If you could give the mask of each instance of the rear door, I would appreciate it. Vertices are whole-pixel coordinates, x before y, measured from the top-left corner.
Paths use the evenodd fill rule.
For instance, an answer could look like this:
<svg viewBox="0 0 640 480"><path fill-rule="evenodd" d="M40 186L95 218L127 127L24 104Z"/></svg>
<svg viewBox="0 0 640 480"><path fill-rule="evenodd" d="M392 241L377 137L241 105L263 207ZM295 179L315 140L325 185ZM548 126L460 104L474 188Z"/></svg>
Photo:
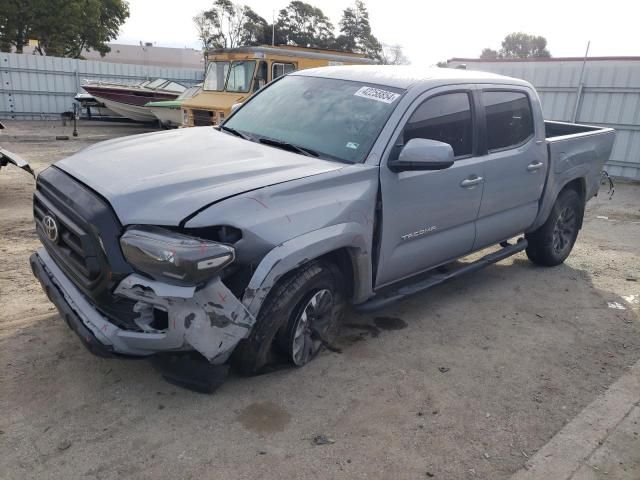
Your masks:
<svg viewBox="0 0 640 480"><path fill-rule="evenodd" d="M475 222L481 202L483 169L482 161L475 155L477 148L476 107L473 101L471 86L457 86L434 89L422 95L405 114L393 138L392 147L381 163L380 173L382 201L382 228L380 256L376 280L376 287L397 281L468 253L472 248L475 237ZM454 150L455 162L450 168L437 171L414 171L392 172L386 164L397 156L403 145L411 138L425 138L449 143Z"/></svg>
<svg viewBox="0 0 640 480"><path fill-rule="evenodd" d="M477 222L476 241L472 249L476 250L507 239L525 231L535 220L538 210L538 203L544 187L548 165L544 135L543 121L533 121L541 115L541 111L533 109L540 104L532 101L530 90L525 87L483 88L477 92L481 106L480 120L485 134L481 136L486 153L484 157L484 190Z"/></svg>

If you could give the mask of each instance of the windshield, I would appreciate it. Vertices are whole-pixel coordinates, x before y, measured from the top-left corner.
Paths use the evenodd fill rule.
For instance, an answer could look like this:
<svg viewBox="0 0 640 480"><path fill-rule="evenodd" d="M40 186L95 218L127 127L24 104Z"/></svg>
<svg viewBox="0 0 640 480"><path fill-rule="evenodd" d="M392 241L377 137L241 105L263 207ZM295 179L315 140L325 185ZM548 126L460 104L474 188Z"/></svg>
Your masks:
<svg viewBox="0 0 640 480"><path fill-rule="evenodd" d="M167 80L165 79L157 79L145 85L146 88L151 88L149 89L156 88L162 84L167 82Z"/></svg>
<svg viewBox="0 0 640 480"><path fill-rule="evenodd" d="M250 90L255 68L256 61L250 60L252 61L234 61L229 72L225 90L229 92L240 92L245 93Z"/></svg>
<svg viewBox="0 0 640 480"><path fill-rule="evenodd" d="M243 133L252 139L266 138L288 143L316 151L323 157L354 163L363 161L397 103L403 90L390 87L369 86L358 82L324 78L289 75L262 90L233 115L224 125Z"/></svg>
<svg viewBox="0 0 640 480"><path fill-rule="evenodd" d="M201 86L194 86L187 89L182 93L178 96L176 100L184 100L189 99L196 95L201 90Z"/></svg>
<svg viewBox="0 0 640 480"><path fill-rule="evenodd" d="M222 91L224 88L226 78L229 68L229 62L210 62L207 68L207 73L204 81L203 90L214 91Z"/></svg>
<svg viewBox="0 0 640 480"><path fill-rule="evenodd" d="M186 87L178 83L171 81L161 85L160 89L173 92L180 93L184 92L186 89Z"/></svg>

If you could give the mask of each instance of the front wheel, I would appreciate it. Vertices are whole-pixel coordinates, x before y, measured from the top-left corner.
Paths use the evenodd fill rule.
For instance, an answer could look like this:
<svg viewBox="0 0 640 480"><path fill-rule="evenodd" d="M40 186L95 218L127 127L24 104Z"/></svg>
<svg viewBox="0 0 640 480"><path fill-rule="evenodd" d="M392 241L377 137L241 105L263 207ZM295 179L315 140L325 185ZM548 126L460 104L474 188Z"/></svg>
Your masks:
<svg viewBox="0 0 640 480"><path fill-rule="evenodd" d="M333 339L346 302L344 292L344 280L340 271L334 264L320 261L313 261L285 277L273 288L262 307L249 337L240 342L233 354L233 363L244 374L257 374L268 362L272 345L282 351L295 366L303 366L315 357L325 342L329 342Z"/></svg>
<svg viewBox="0 0 640 480"><path fill-rule="evenodd" d="M570 189L561 192L554 205L546 222L535 231L525 235L528 242L526 253L529 259L534 263L545 266L555 266L563 263L572 250L578 234L584 212L583 203L575 190Z"/></svg>

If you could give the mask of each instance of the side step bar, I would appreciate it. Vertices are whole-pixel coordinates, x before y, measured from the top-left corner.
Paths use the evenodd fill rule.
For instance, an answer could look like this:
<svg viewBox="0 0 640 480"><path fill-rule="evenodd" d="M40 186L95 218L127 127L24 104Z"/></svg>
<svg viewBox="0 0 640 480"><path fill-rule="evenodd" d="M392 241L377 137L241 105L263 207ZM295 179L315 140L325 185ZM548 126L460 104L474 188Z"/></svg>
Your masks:
<svg viewBox="0 0 640 480"><path fill-rule="evenodd" d="M369 300L361 304L355 306L355 311L363 313L374 311L382 308L416 293L421 292L446 281L478 270L509 257L526 249L528 243L526 239L520 238L514 245L507 242L501 242L502 249L491 253L475 261L465 265L451 272L439 273L436 268L426 277L412 284L404 285L396 290L383 294L374 296Z"/></svg>

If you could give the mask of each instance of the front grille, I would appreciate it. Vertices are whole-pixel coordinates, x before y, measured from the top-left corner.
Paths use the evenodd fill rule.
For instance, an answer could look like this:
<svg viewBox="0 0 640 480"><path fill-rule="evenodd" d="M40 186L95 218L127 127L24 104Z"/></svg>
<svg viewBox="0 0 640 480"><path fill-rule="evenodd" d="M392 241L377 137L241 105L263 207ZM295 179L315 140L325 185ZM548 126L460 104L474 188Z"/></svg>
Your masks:
<svg viewBox="0 0 640 480"><path fill-rule="evenodd" d="M134 301L113 295L113 291L118 283L133 271L123 257L119 244L119 238L122 233L122 227L108 203L97 194L56 167L51 167L42 172L38 177L36 188L33 199L33 210L37 233L44 247L59 267L97 309L121 328L138 329L133 320L139 315L133 311ZM45 216L53 218L58 228L57 238L53 241L47 233L44 223Z"/></svg>
<svg viewBox="0 0 640 480"><path fill-rule="evenodd" d="M194 126L209 126L213 124L213 112L206 110L193 110L193 116Z"/></svg>
<svg viewBox="0 0 640 480"><path fill-rule="evenodd" d="M56 259L58 264L78 283L84 288L91 289L99 281L101 272L100 263L97 257L96 242L83 226L73 221L58 208L40 191L36 191L33 200L34 217L39 235L48 252ZM50 238L43 224L45 217L52 218L55 223L57 233L55 241Z"/></svg>

